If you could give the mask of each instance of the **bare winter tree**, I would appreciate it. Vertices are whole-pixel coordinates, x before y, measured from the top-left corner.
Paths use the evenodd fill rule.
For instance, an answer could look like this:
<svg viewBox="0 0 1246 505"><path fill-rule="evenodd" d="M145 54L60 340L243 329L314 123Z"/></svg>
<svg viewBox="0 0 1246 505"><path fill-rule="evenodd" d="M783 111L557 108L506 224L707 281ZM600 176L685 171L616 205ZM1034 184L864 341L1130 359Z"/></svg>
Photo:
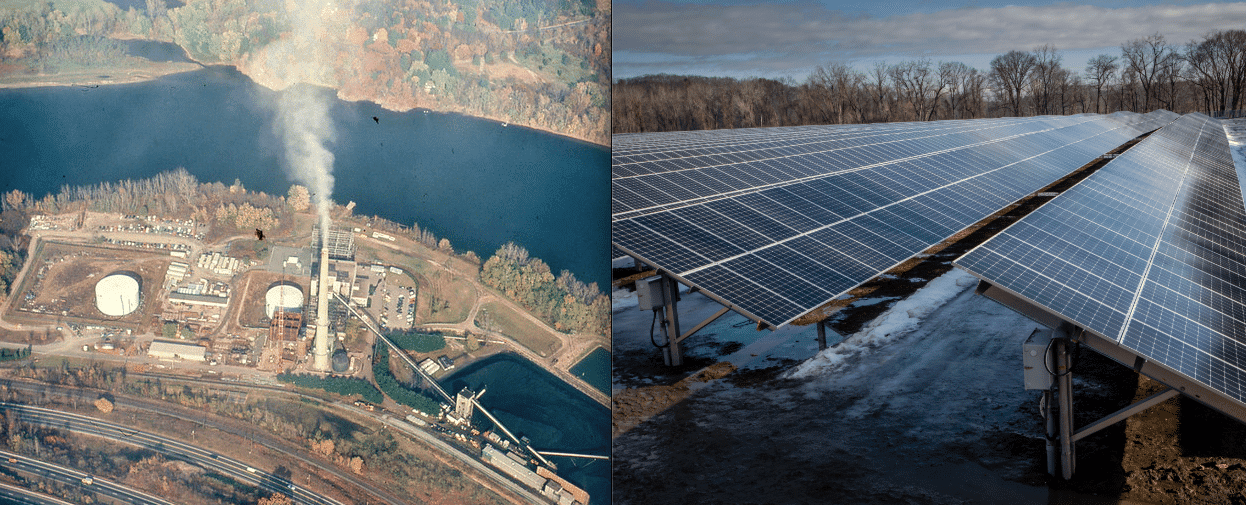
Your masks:
<svg viewBox="0 0 1246 505"><path fill-rule="evenodd" d="M947 117L954 119L963 118L968 80L972 72L977 71L960 62L944 62L939 64L939 79L947 89L946 95L947 107Z"/></svg>
<svg viewBox="0 0 1246 505"><path fill-rule="evenodd" d="M929 115L926 110L933 114L933 107L927 107L928 103L936 104L938 96L942 92L944 85L931 70L931 62L927 58L918 60L899 63L890 67L889 76L898 95L907 102L912 115L911 119L918 121L928 120Z"/></svg>
<svg viewBox="0 0 1246 505"><path fill-rule="evenodd" d="M1033 81L1032 94L1035 101L1035 114L1050 114L1054 112L1051 102L1059 87L1057 80L1063 70L1060 64L1061 58L1055 46L1048 44L1035 49L1033 53L1036 62L1033 69L1032 76Z"/></svg>
<svg viewBox="0 0 1246 505"><path fill-rule="evenodd" d="M1023 93L1027 86L1029 76L1038 63L1038 59L1031 53L1014 50L995 58L991 62L991 77L999 89L1004 90L1005 96L1013 116L1020 116Z"/></svg>
<svg viewBox="0 0 1246 505"><path fill-rule="evenodd" d="M1156 34L1140 39L1135 39L1121 46L1125 65L1135 76L1142 88L1143 102L1143 107L1146 111L1151 109L1151 100L1155 96L1156 84L1164 78L1162 74L1168 63L1168 59L1174 51L1161 34Z"/></svg>
<svg viewBox="0 0 1246 505"><path fill-rule="evenodd" d="M1095 91L1095 112L1100 113L1100 106L1102 93L1104 86L1110 84L1114 77L1119 67L1117 64L1117 57L1104 54L1097 56L1089 61L1085 71L1087 77L1093 84Z"/></svg>
<svg viewBox="0 0 1246 505"><path fill-rule="evenodd" d="M1187 65L1186 70L1187 79L1195 83L1200 89L1203 99L1203 109L1209 112L1216 110L1229 110L1238 108L1245 90L1246 80L1246 30L1225 30L1207 35L1203 41L1195 41L1188 43L1182 56Z"/></svg>
<svg viewBox="0 0 1246 505"><path fill-rule="evenodd" d="M875 108L873 122L886 122L890 120L890 107L888 101L890 91L887 85L889 72L889 66L884 62L879 61L874 64L870 74L873 79L873 89L872 96Z"/></svg>

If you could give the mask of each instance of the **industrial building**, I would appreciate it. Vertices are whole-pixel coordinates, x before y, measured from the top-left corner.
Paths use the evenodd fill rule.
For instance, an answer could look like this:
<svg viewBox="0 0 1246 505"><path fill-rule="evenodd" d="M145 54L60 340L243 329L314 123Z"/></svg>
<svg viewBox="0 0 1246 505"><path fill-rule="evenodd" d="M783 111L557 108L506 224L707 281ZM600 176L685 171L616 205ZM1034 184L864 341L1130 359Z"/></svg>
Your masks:
<svg viewBox="0 0 1246 505"><path fill-rule="evenodd" d="M169 294L169 302L181 303L189 305L201 305L224 308L228 306L228 297L209 294L196 294L186 293L179 290Z"/></svg>
<svg viewBox="0 0 1246 505"><path fill-rule="evenodd" d="M512 477L524 484L536 490L541 490L544 486L546 479L538 475L524 464L506 455L514 453L504 453L496 449L490 444L485 444L482 454L482 459Z"/></svg>
<svg viewBox="0 0 1246 505"><path fill-rule="evenodd" d="M108 275L96 283L95 289L97 309L106 316L119 317L132 313L139 305L141 298L141 277L133 272L119 271Z"/></svg>
<svg viewBox="0 0 1246 505"><path fill-rule="evenodd" d="M185 279L189 274L189 264L175 261L170 264L166 271L165 282L165 287L171 287L176 285Z"/></svg>
<svg viewBox="0 0 1246 505"><path fill-rule="evenodd" d="M353 261L356 249L352 233L348 230L343 229L335 226L330 226L327 234L324 238L323 248L328 250L329 258L335 260ZM322 237L318 225L313 232L316 237Z"/></svg>
<svg viewBox="0 0 1246 505"><path fill-rule="evenodd" d="M155 358L166 359L178 359L200 361L206 361L206 353L207 349L203 346L185 343L161 340L154 340L148 350L148 356Z"/></svg>

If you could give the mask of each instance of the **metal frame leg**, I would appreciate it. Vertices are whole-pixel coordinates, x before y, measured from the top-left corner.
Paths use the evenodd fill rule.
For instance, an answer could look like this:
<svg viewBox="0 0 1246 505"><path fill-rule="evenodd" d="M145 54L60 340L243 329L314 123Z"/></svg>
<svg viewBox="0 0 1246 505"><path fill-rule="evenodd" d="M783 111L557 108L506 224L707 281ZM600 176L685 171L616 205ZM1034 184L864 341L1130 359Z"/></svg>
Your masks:
<svg viewBox="0 0 1246 505"><path fill-rule="evenodd" d="M1072 437L1073 427L1073 414L1072 389L1068 348L1067 334L1054 341L1057 366L1056 371L1057 375L1058 397L1060 405L1059 412L1059 423L1061 454L1061 464L1062 476L1066 481L1072 478L1075 468L1075 456Z"/></svg>
<svg viewBox="0 0 1246 505"><path fill-rule="evenodd" d="M680 349L680 337L679 320L677 310L678 283L664 274L662 282L666 303L664 310L666 320L667 346L663 348L664 363L669 366L682 366L682 355Z"/></svg>

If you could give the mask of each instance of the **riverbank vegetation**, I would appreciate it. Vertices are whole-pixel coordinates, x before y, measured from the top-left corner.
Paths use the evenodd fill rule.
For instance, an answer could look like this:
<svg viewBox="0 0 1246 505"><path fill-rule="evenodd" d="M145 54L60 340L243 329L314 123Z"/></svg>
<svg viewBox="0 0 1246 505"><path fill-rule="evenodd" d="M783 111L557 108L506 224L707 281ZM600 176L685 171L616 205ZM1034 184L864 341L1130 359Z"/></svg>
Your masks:
<svg viewBox="0 0 1246 505"><path fill-rule="evenodd" d="M320 83L336 88L343 99L372 101L392 110L423 108L462 113L547 130L601 144L608 145L610 88L609 3L590 0L454 0L446 2L364 0L326 9L320 20L324 68L316 70ZM0 82L8 75L51 74L85 66L102 70L112 66L128 66L136 60L118 40L131 39L177 44L194 62L233 65L262 85L284 90L286 69L271 66L292 61L311 63L287 41L301 18L285 9L297 3L192 0L171 8L161 0L123 9L103 0L14 0L0 7Z"/></svg>
<svg viewBox="0 0 1246 505"><path fill-rule="evenodd" d="M485 284L497 289L551 326L561 331L597 335L605 335L609 328L610 307L608 298L601 293L596 283L584 284L566 269L556 278L541 259L529 257L527 250L513 243L507 243L500 248L482 266L481 279Z"/></svg>
<svg viewBox="0 0 1246 505"><path fill-rule="evenodd" d="M1203 39L1186 42L1170 41L1158 34L1122 43L1120 54L1103 54L1091 59L1084 69L1065 67L1057 47L1045 46L1032 51L1011 51L993 58L988 69L980 70L959 62L906 61L893 64L878 62L865 71L840 62L817 67L805 80L655 75L618 80L613 89L613 133L622 133L827 124L845 124L1111 112L1120 111L1147 112L1160 108L1180 113L1242 109L1246 93L1246 30L1227 30L1207 34Z"/></svg>
<svg viewBox="0 0 1246 505"><path fill-rule="evenodd" d="M434 416L439 413L439 402L427 395L409 388L399 382L392 374L389 353L389 347L379 341L375 348L372 369L374 379L381 391L398 403L415 409L427 415Z"/></svg>

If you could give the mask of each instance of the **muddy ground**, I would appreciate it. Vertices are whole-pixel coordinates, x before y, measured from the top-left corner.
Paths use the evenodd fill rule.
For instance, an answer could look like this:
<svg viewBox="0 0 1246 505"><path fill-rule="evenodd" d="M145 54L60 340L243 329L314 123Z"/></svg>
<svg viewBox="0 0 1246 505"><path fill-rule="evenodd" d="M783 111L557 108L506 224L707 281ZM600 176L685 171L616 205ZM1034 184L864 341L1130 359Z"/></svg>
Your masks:
<svg viewBox="0 0 1246 505"><path fill-rule="evenodd" d="M785 378L799 361L793 352L778 360L760 360L722 379L696 385L685 399L614 438L614 503L1246 503L1246 427L1197 403L1175 398L1079 442L1077 476L1069 483L1047 476L1039 393L1021 388L1020 344L1038 325L966 288L928 315L912 333L843 357L838 366L799 379ZM1139 378L1131 369L1083 348L1075 365L1075 426L1083 426L1157 390L1155 384ZM638 356L649 330L629 332L616 325L616 356ZM704 359L720 353L722 345L702 345L688 351ZM631 367L631 387L640 386L640 367ZM696 295L689 295L690 310L697 311ZM793 335L811 344L812 335ZM817 349L798 345L809 356Z"/></svg>

